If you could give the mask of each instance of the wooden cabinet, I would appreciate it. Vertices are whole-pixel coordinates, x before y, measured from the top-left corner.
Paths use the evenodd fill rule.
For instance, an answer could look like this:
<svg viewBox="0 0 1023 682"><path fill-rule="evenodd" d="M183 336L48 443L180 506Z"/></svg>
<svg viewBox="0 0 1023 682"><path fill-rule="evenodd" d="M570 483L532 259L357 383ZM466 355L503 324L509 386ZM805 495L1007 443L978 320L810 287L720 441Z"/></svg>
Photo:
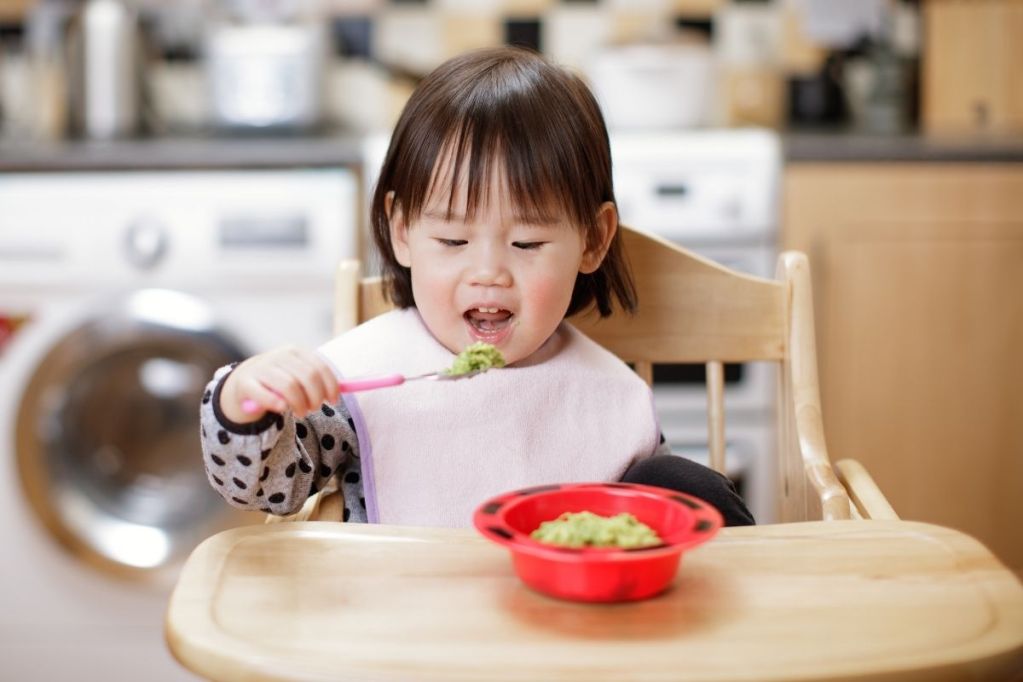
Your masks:
<svg viewBox="0 0 1023 682"><path fill-rule="evenodd" d="M921 123L928 133L956 133L1023 132L1023 89L1020 85L1020 72L1023 66L1023 0L926 0L923 5L924 23L922 74Z"/></svg>
<svg viewBox="0 0 1023 682"><path fill-rule="evenodd" d="M808 252L813 273L825 431L831 458L856 457L866 465L901 517L952 526L978 538L1017 571L1023 568L1023 164L935 163L906 164L794 163L785 170L782 245Z"/></svg>

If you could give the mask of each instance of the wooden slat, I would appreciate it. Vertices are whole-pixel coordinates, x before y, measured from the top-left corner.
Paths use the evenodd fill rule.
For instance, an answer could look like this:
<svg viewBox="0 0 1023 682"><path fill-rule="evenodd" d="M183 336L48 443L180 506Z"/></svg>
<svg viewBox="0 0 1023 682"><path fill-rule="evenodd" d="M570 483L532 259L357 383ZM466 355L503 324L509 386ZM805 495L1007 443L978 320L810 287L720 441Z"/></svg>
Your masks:
<svg viewBox="0 0 1023 682"><path fill-rule="evenodd" d="M360 280L360 266L358 260L343 260L338 266L335 276L334 294L333 331L334 335L339 335L353 328L359 324L359 308L358 303L361 291Z"/></svg>
<svg viewBox="0 0 1023 682"><path fill-rule="evenodd" d="M374 277L365 279L361 288L360 295L359 322L363 322L393 309L394 305L385 298L380 277Z"/></svg>
<svg viewBox="0 0 1023 682"><path fill-rule="evenodd" d="M653 364L649 362L641 361L634 362L634 370L648 385L652 385L653 381Z"/></svg>
<svg viewBox="0 0 1023 682"><path fill-rule="evenodd" d="M723 362L718 361L706 362L706 374L708 405L708 432L710 467L721 473L725 473L725 443L724 378Z"/></svg>

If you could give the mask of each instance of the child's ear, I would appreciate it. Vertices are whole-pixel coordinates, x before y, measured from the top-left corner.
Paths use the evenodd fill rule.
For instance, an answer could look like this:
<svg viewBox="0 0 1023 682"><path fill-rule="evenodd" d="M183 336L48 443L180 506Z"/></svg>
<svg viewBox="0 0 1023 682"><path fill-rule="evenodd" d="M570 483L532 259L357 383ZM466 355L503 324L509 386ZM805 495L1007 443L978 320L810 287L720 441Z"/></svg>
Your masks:
<svg viewBox="0 0 1023 682"><path fill-rule="evenodd" d="M584 274L590 274L598 269L607 253L611 242L618 229L618 216L616 207L613 202L604 202L598 210L596 218L597 233L587 240L588 244L580 266L580 272Z"/></svg>
<svg viewBox="0 0 1023 682"><path fill-rule="evenodd" d="M405 267L411 267L410 251L408 244L408 229L400 206L395 206L393 190L385 195L385 209L389 223L392 250L395 258L399 264Z"/></svg>

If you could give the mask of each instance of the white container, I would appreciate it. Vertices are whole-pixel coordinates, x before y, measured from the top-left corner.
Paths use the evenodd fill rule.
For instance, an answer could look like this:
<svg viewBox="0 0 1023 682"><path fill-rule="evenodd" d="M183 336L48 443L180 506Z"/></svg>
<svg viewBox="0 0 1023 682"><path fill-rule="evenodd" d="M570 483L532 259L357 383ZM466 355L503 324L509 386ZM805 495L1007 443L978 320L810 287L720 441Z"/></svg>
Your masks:
<svg viewBox="0 0 1023 682"><path fill-rule="evenodd" d="M707 125L711 115L713 96L713 57L708 46L689 44L639 44L606 48L594 57L587 72L593 90L601 106L610 130L647 130L697 127Z"/></svg>
<svg viewBox="0 0 1023 682"><path fill-rule="evenodd" d="M213 123L219 127L242 129L303 129L315 126L321 119L326 51L326 31L324 26L316 21L290 24L221 25L211 28L206 37L205 57Z"/></svg>

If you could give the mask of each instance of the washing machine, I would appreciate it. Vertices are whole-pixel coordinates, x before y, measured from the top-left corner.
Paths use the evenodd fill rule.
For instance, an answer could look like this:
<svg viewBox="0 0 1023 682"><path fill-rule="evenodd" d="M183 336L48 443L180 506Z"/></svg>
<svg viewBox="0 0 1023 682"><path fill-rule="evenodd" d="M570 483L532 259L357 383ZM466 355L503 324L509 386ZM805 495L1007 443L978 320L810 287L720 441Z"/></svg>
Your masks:
<svg viewBox="0 0 1023 682"><path fill-rule="evenodd" d="M204 537L231 525L262 522L261 516L234 511L207 484L200 454L198 410L206 382L218 366L285 343L316 346L330 337L333 274L339 258L358 254L359 191L356 173L346 167L272 170L0 174L0 318L7 333L0 350L0 570L0 678L14 680L192 680L171 658L164 644L161 622L180 563Z"/></svg>

